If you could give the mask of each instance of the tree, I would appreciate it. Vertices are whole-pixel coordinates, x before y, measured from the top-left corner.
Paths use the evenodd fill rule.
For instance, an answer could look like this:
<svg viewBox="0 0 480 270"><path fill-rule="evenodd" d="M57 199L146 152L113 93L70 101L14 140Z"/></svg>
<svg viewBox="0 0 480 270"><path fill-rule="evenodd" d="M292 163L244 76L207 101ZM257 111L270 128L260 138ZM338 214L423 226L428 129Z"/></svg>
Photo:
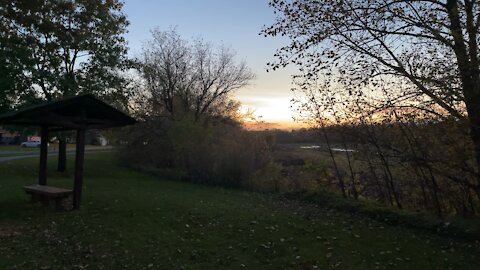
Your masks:
<svg viewBox="0 0 480 270"><path fill-rule="evenodd" d="M27 0L0 0L0 62L2 66L0 70L0 101L10 101L10 108L43 100L54 100L67 96L90 93L104 99L125 101L124 90L125 81L119 73L128 66L126 42L123 35L129 22L121 11L123 4L117 0ZM65 155L60 154L59 169L64 171ZM65 141L61 139L61 149L65 152Z"/></svg>
<svg viewBox="0 0 480 270"><path fill-rule="evenodd" d="M247 66L245 62L236 63L234 53L228 48L223 46L217 47L202 40L188 41L181 38L175 30L163 31L157 29L152 32L153 38L144 48L143 55L139 62L142 62L141 75L152 106L152 112L174 118L187 114L192 116L197 121L206 115L210 115L222 110L233 104L228 101L229 93L245 86L255 77Z"/></svg>
<svg viewBox="0 0 480 270"><path fill-rule="evenodd" d="M22 79L21 81L22 72L18 70L14 70L10 69L8 62L5 61L6 58L2 55L0 55L0 113L6 112L12 109L16 99L15 96L15 89L22 88L27 88Z"/></svg>
<svg viewBox="0 0 480 270"><path fill-rule="evenodd" d="M266 143L263 137L254 135L242 129L242 121L247 115L240 113L241 103L230 98L232 92L246 85L253 79L254 75L244 62L237 62L234 54L230 49L223 46L217 46L199 39L193 40L183 39L175 30L163 31L156 29L152 31L152 39L146 43L139 61L139 92L134 97L136 112L143 122L126 130L124 141L129 142L119 153L129 166L136 166L179 171L190 181L233 186L243 185L264 171L271 163L271 158L266 148Z"/></svg>
<svg viewBox="0 0 480 270"><path fill-rule="evenodd" d="M388 0L354 1L330 0L309 1L305 0L293 1L274 0L269 3L278 15L274 24L263 29L261 33L267 36L286 36L292 40L290 44L279 49L276 54L278 61L268 64L272 70L291 64L297 64L303 73L301 77L307 80L326 75L329 85L342 85L351 95L365 95L381 87L385 87L384 81L390 81L387 90L391 100L402 100L402 107L443 115L447 115L467 124L473 144L477 168L477 183L465 182L480 195L480 184L478 170L480 166L480 80L479 51L480 6L476 0L412 0L396 1Z"/></svg>

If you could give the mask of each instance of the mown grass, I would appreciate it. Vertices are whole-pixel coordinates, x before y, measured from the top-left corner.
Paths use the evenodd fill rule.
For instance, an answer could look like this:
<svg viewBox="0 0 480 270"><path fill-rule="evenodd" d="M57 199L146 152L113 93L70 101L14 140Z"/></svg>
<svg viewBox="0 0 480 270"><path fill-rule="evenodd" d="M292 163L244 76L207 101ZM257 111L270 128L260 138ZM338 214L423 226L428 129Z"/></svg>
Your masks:
<svg viewBox="0 0 480 270"><path fill-rule="evenodd" d="M0 145L0 157L3 157L15 155L22 155L39 153L39 148L25 148L18 145Z"/></svg>
<svg viewBox="0 0 480 270"><path fill-rule="evenodd" d="M114 164L111 153L89 153L86 159L84 197L81 211L57 212L29 203L20 186L36 182L37 158L0 163L0 269L317 269L477 269L480 256L480 246L479 242L447 238L397 226L389 226L374 220L351 215L326 208L283 200L280 196L197 185L167 179L135 171ZM50 173L49 184L64 187L72 186L72 176L70 172L64 174ZM52 173L55 165L52 161L49 168Z"/></svg>
<svg viewBox="0 0 480 270"><path fill-rule="evenodd" d="M30 148L22 147L19 145L0 145L0 153L1 151L5 151L24 152L35 152L39 151L40 148ZM58 150L58 144L56 143L49 143L49 149L52 150ZM75 144L67 144L67 150L74 150L75 148ZM93 146L88 146L91 147Z"/></svg>
<svg viewBox="0 0 480 270"><path fill-rule="evenodd" d="M40 152L40 148L36 147L37 148L30 148L22 147L19 145L0 145L0 157L22 156L26 155L39 154ZM52 143L50 143L48 149L51 152L58 152L59 146L58 148L58 144ZM102 150L105 149L101 146L96 146L88 145L86 150ZM75 150L75 144L67 144L67 151L70 151Z"/></svg>

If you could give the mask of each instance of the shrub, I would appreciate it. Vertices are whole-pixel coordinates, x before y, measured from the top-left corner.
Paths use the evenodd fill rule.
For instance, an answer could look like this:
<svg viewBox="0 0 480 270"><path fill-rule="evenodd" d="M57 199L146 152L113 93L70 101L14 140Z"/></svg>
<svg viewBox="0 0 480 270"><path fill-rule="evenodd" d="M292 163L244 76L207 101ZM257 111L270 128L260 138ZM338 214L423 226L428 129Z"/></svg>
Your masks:
<svg viewBox="0 0 480 270"><path fill-rule="evenodd" d="M234 186L251 185L251 180L261 176L265 179L269 177L267 172L277 173L278 169L273 163L270 153L270 146L265 135L248 132L235 123L213 120L200 122L187 118L178 120L149 120L129 129L124 135L124 139L127 143L119 153L122 160L132 166L143 168L148 167L152 168L175 169L185 171L187 180L194 182L227 186ZM271 188L275 189L275 185L272 181Z"/></svg>

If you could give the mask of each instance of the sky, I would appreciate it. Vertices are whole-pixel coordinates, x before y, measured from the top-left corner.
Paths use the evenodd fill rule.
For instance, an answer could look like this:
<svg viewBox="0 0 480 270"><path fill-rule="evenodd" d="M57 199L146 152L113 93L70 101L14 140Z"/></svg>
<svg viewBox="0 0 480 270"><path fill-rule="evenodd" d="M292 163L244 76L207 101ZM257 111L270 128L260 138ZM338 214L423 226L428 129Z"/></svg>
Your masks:
<svg viewBox="0 0 480 270"><path fill-rule="evenodd" d="M290 100L293 98L291 76L295 70L291 68L266 73L266 63L275 60L273 56L276 49L288 44L288 39L266 37L258 35L263 25L269 25L274 22L273 10L268 7L268 0L125 0L124 10L130 22L129 32L126 36L132 56L138 55L145 41L151 38L150 30L157 27L162 30L168 30L174 26L183 38L196 38L200 37L207 41L231 47L237 54L237 61L245 60L247 64L256 75L256 79L248 86L235 92L233 97L240 101L245 108L254 109L255 115L273 127L290 128L298 126L292 119L293 113Z"/></svg>

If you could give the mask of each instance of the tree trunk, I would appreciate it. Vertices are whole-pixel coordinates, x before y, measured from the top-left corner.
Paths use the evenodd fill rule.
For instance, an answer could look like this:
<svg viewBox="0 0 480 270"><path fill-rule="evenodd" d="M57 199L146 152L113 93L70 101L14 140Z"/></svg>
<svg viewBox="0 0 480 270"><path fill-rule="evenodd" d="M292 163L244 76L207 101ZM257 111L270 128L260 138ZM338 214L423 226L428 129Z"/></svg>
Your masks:
<svg viewBox="0 0 480 270"><path fill-rule="evenodd" d="M340 172L337 164L336 161L334 154L332 150L328 136L326 132L324 124L322 122L321 127L322 131L329 153L330 156L333 164L336 175L338 179L343 198L347 198L347 194L345 188L343 177Z"/></svg>
<svg viewBox="0 0 480 270"><path fill-rule="evenodd" d="M48 149L48 139L49 133L48 126L42 126L41 129L41 136L40 157L39 178L39 185L46 185L47 183L47 169Z"/></svg>
<svg viewBox="0 0 480 270"><path fill-rule="evenodd" d="M470 132L470 136L474 147L475 163L477 168L476 173L476 184L480 189L480 86L476 85L472 85L468 83L464 82L465 104L467 109L468 117Z"/></svg>
<svg viewBox="0 0 480 270"><path fill-rule="evenodd" d="M65 172L66 170L66 154L67 146L66 139L64 138L60 138L59 141L59 145L58 152L59 150L58 157L58 162L57 171L60 172Z"/></svg>
<svg viewBox="0 0 480 270"><path fill-rule="evenodd" d="M434 201L436 210L437 212L437 216L441 218L443 216L442 212L442 208L439 197L439 188L436 179L435 175L434 175L432 170L429 166L427 169L429 170L430 178L432 184L433 196Z"/></svg>
<svg viewBox="0 0 480 270"><path fill-rule="evenodd" d="M73 201L73 209L79 209L81 201L83 184L84 157L85 147L85 130L77 130L76 146L75 157L75 167L74 178Z"/></svg>
<svg viewBox="0 0 480 270"><path fill-rule="evenodd" d="M422 143L417 140L409 126L402 123L395 109L394 114L398 122L402 133L407 142L413 158L412 162L412 166L418 170L426 183L430 180L431 184L432 193L432 197L437 214L438 217L442 218L442 209L439 198L439 188L437 183L436 178L431 167L428 163L428 155L422 147ZM427 177L423 169L424 168L428 170L430 177ZM427 188L430 187L426 184ZM418 155L420 152L421 156ZM422 185L422 189L424 188Z"/></svg>
<svg viewBox="0 0 480 270"><path fill-rule="evenodd" d="M385 182L385 186L387 190L388 199L389 199L390 206L394 206L394 204L392 196L393 191L391 190L390 185L388 181L388 177L385 172L383 176L384 182Z"/></svg>
<svg viewBox="0 0 480 270"><path fill-rule="evenodd" d="M355 180L355 176L354 172L350 155L347 146L346 140L342 130L341 132L341 135L342 141L346 156L349 169L350 173L351 189L353 196L355 200L358 200L358 192L356 188Z"/></svg>
<svg viewBox="0 0 480 270"><path fill-rule="evenodd" d="M474 107L470 109L468 111L470 123L470 128L471 138L473 142L476 161L477 167L477 184L479 184L480 185L480 153L480 100L476 101L472 101L471 103L475 103L475 104L468 106L467 104L467 108L470 107ZM480 99L480 94L479 97Z"/></svg>
<svg viewBox="0 0 480 270"><path fill-rule="evenodd" d="M377 152L377 154L384 168L386 184L389 189L389 195L393 195L393 197L395 200L396 204L399 209L402 209L402 207L399 196L394 183L394 179L392 171L391 171L389 163L380 146L376 140L376 139L371 141L374 145Z"/></svg>
<svg viewBox="0 0 480 270"><path fill-rule="evenodd" d="M478 200L480 200L480 186L476 186L478 187L474 189L475 193L477 196Z"/></svg>
<svg viewBox="0 0 480 270"><path fill-rule="evenodd" d="M458 66L464 95L464 101L466 106L470 128L470 134L474 147L477 169L477 185L480 185L480 178L479 174L480 168L480 72L479 59L478 32L475 10L476 1L464 1L466 33L468 37L467 41L462 26L462 20L459 9L459 2L455 0L447 0L445 6L447 9L450 22L449 28L454 41L453 49L456 56Z"/></svg>
<svg viewBox="0 0 480 270"><path fill-rule="evenodd" d="M380 183L379 178L376 172L375 173L375 168L374 168L370 158L369 153L367 153L366 156L370 172L372 175L378 190L378 194L381 196L381 200L384 202L386 202L387 198L388 197L384 194L382 186ZM390 201L391 203L391 199L390 197ZM369 151L368 149L367 151Z"/></svg>

